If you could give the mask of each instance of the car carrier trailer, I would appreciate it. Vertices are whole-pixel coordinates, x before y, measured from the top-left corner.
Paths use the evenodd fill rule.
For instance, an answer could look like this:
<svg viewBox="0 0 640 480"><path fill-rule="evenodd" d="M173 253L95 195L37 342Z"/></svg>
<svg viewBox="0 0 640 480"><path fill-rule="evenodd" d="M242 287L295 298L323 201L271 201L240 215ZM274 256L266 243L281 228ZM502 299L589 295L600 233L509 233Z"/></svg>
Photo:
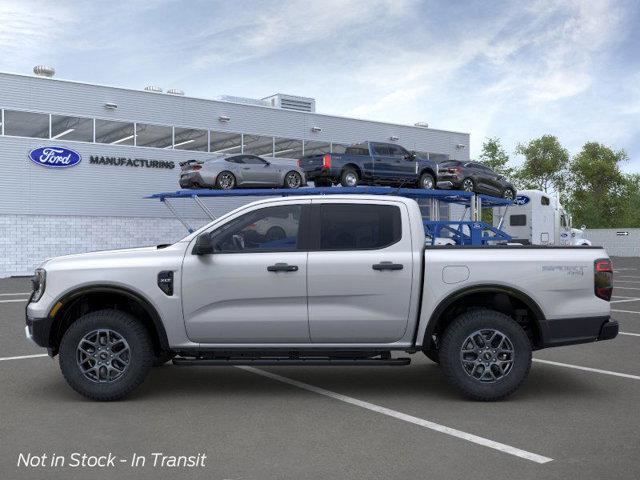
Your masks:
<svg viewBox="0 0 640 480"><path fill-rule="evenodd" d="M194 229L175 207L173 201L179 199L192 200L211 221L216 218L213 211L203 202L203 198L221 198L244 197L330 195L360 194L367 195L391 195L415 199L421 207L430 206L431 218L422 218L428 243L436 244L437 239L445 237L458 245L483 245L509 242L512 238L502 230L503 221L509 206L514 203L510 200L466 191L432 190L370 186L356 187L314 187L295 189L245 189L223 190L201 189L185 189L172 192L155 193L144 198L160 200L167 208L186 228L190 234ZM465 206L464 212L458 220L443 220L439 218L439 208L440 202ZM502 207L500 218L495 226L482 220L482 209L486 207Z"/></svg>

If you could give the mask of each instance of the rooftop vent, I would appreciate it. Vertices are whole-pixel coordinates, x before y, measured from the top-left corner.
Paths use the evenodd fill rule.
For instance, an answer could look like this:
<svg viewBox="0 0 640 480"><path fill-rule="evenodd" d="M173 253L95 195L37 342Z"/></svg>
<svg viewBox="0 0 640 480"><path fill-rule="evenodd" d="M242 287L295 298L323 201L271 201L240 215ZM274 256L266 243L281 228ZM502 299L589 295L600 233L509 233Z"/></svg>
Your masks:
<svg viewBox="0 0 640 480"><path fill-rule="evenodd" d="M425 128L429 128L429 126L427 122L416 122L414 125L417 127Z"/></svg>
<svg viewBox="0 0 640 480"><path fill-rule="evenodd" d="M33 73L37 76L50 78L54 76L55 74L55 68L51 66L43 65L38 65L33 68Z"/></svg>
<svg viewBox="0 0 640 480"><path fill-rule="evenodd" d="M268 105L279 108L292 110L306 112L315 112L315 99L307 97L302 97L278 93L263 99L268 102Z"/></svg>
<svg viewBox="0 0 640 480"><path fill-rule="evenodd" d="M185 94L186 93L182 90L178 89L169 89L168 91L167 89L167 94L180 96L184 96Z"/></svg>
<svg viewBox="0 0 640 480"><path fill-rule="evenodd" d="M150 86L145 86L144 89L146 91L157 93L162 93L162 88L158 86L148 85Z"/></svg>

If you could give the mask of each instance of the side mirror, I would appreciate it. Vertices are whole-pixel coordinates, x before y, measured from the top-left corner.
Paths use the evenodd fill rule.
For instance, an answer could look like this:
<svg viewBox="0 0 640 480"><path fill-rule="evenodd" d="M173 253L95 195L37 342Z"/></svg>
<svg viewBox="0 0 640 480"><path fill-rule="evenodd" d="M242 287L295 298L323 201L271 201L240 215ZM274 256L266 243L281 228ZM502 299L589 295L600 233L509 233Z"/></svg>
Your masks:
<svg viewBox="0 0 640 480"><path fill-rule="evenodd" d="M582 229L583 231L586 230L587 226L586 228L586 225L583 224L581 227L581 231Z"/></svg>
<svg viewBox="0 0 640 480"><path fill-rule="evenodd" d="M192 250L192 254L197 255L205 255L214 253L214 247L213 249L211 234L209 233L204 233L197 237L196 242Z"/></svg>
<svg viewBox="0 0 640 480"><path fill-rule="evenodd" d="M416 157L415 151L414 153L413 151L406 154L405 154L404 158L407 160L411 160L411 161L415 159Z"/></svg>
<svg viewBox="0 0 640 480"><path fill-rule="evenodd" d="M265 167L267 167L271 165L271 162L270 162L266 160L265 159L266 164L265 162Z"/></svg>

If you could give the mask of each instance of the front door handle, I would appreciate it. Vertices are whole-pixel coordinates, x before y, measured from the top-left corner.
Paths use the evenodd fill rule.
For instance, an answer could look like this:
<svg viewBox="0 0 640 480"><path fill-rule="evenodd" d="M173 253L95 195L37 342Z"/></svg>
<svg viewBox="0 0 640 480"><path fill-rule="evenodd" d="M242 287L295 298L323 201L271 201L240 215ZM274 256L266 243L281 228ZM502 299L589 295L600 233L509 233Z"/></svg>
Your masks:
<svg viewBox="0 0 640 480"><path fill-rule="evenodd" d="M267 267L267 271L272 272L293 272L298 271L298 266L294 265L289 265L285 263L276 263L275 265L271 265Z"/></svg>
<svg viewBox="0 0 640 480"><path fill-rule="evenodd" d="M377 264L372 265L372 269L379 271L386 270L390 270L394 271L403 269L403 264L396 264L389 261L384 261Z"/></svg>

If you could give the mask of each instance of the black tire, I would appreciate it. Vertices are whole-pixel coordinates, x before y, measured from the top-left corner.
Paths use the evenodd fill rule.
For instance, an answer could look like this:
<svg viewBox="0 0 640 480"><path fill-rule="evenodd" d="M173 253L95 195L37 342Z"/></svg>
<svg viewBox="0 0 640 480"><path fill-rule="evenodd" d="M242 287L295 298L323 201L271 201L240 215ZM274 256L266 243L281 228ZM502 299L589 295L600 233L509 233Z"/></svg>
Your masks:
<svg viewBox="0 0 640 480"><path fill-rule="evenodd" d="M439 351L437 350L423 350L423 352L427 358L434 362L434 363L439 364L440 362L439 355Z"/></svg>
<svg viewBox="0 0 640 480"><path fill-rule="evenodd" d="M82 316L71 325L62 338L59 351L59 362L62 373L67 382L75 391L88 398L100 401L113 401L126 397L143 382L153 363L153 348L147 328L129 314L118 310L107 309L91 312ZM128 348L128 363L118 377L100 382L89 378L82 372L79 365L80 345L88 337L97 331L111 331L124 340ZM115 365L116 360L110 360L108 353L102 352L105 356L107 363ZM113 351L117 353L116 347L108 349L113 357ZM96 369L106 371L107 366L103 365ZM97 362L98 360L89 358L89 361ZM111 339L115 336L111 333ZM97 353L97 349L92 350Z"/></svg>
<svg viewBox="0 0 640 480"><path fill-rule="evenodd" d="M506 187L508 188L505 188L502 194L502 198L510 200L514 200L516 195L514 190L512 188Z"/></svg>
<svg viewBox="0 0 640 480"><path fill-rule="evenodd" d="M216 178L215 185L218 189L227 190L232 189L236 186L237 182L235 177L232 172L227 171L223 171L218 174Z"/></svg>
<svg viewBox="0 0 640 480"><path fill-rule="evenodd" d="M302 176L296 171L288 171L284 178L284 188L296 189L302 186ZM290 181L290 176L295 178L295 181Z"/></svg>
<svg viewBox="0 0 640 480"><path fill-rule="evenodd" d="M475 192L475 182L470 178L466 178L462 181L461 186L461 190L466 191Z"/></svg>
<svg viewBox="0 0 640 480"><path fill-rule="evenodd" d="M161 353L153 358L153 361L152 366L155 367L159 367L164 365L175 357L175 353L174 353L170 351L162 351Z"/></svg>
<svg viewBox="0 0 640 480"><path fill-rule="evenodd" d="M474 400L493 401L501 399L515 392L524 381L530 369L532 351L531 342L522 327L505 314L491 310L479 309L465 312L452 321L444 333L439 351L440 364L448 381L466 396ZM473 360L475 353L462 354L463 347L474 347L485 340L482 335L488 337L491 333L482 333L479 342L470 341L471 337L479 332L497 332L498 339L494 335L494 342L501 341L498 346L485 343L484 349L477 349L483 354L476 356L478 363ZM493 364L491 360L483 355L494 356L504 355L502 364L510 363L506 359L511 358L510 366L505 365L504 372L498 363ZM511 354L501 353L501 347L506 348L511 345ZM508 341L503 344L499 334ZM480 358L486 358L489 363L483 363ZM462 358L467 359L464 367ZM500 373L496 379L495 371ZM473 373L468 373L471 367Z"/></svg>
<svg viewBox="0 0 640 480"><path fill-rule="evenodd" d="M436 189L436 184L435 179L433 175L429 173L423 173L420 177L419 184L419 188L424 189Z"/></svg>
<svg viewBox="0 0 640 480"><path fill-rule="evenodd" d="M332 186L332 182L330 180L326 179L317 179L313 181L315 187L330 187Z"/></svg>
<svg viewBox="0 0 640 480"><path fill-rule="evenodd" d="M341 176L341 185L344 187L354 187L358 185L360 179L357 171L351 167L347 167L342 171ZM355 184L353 179L355 176Z"/></svg>

